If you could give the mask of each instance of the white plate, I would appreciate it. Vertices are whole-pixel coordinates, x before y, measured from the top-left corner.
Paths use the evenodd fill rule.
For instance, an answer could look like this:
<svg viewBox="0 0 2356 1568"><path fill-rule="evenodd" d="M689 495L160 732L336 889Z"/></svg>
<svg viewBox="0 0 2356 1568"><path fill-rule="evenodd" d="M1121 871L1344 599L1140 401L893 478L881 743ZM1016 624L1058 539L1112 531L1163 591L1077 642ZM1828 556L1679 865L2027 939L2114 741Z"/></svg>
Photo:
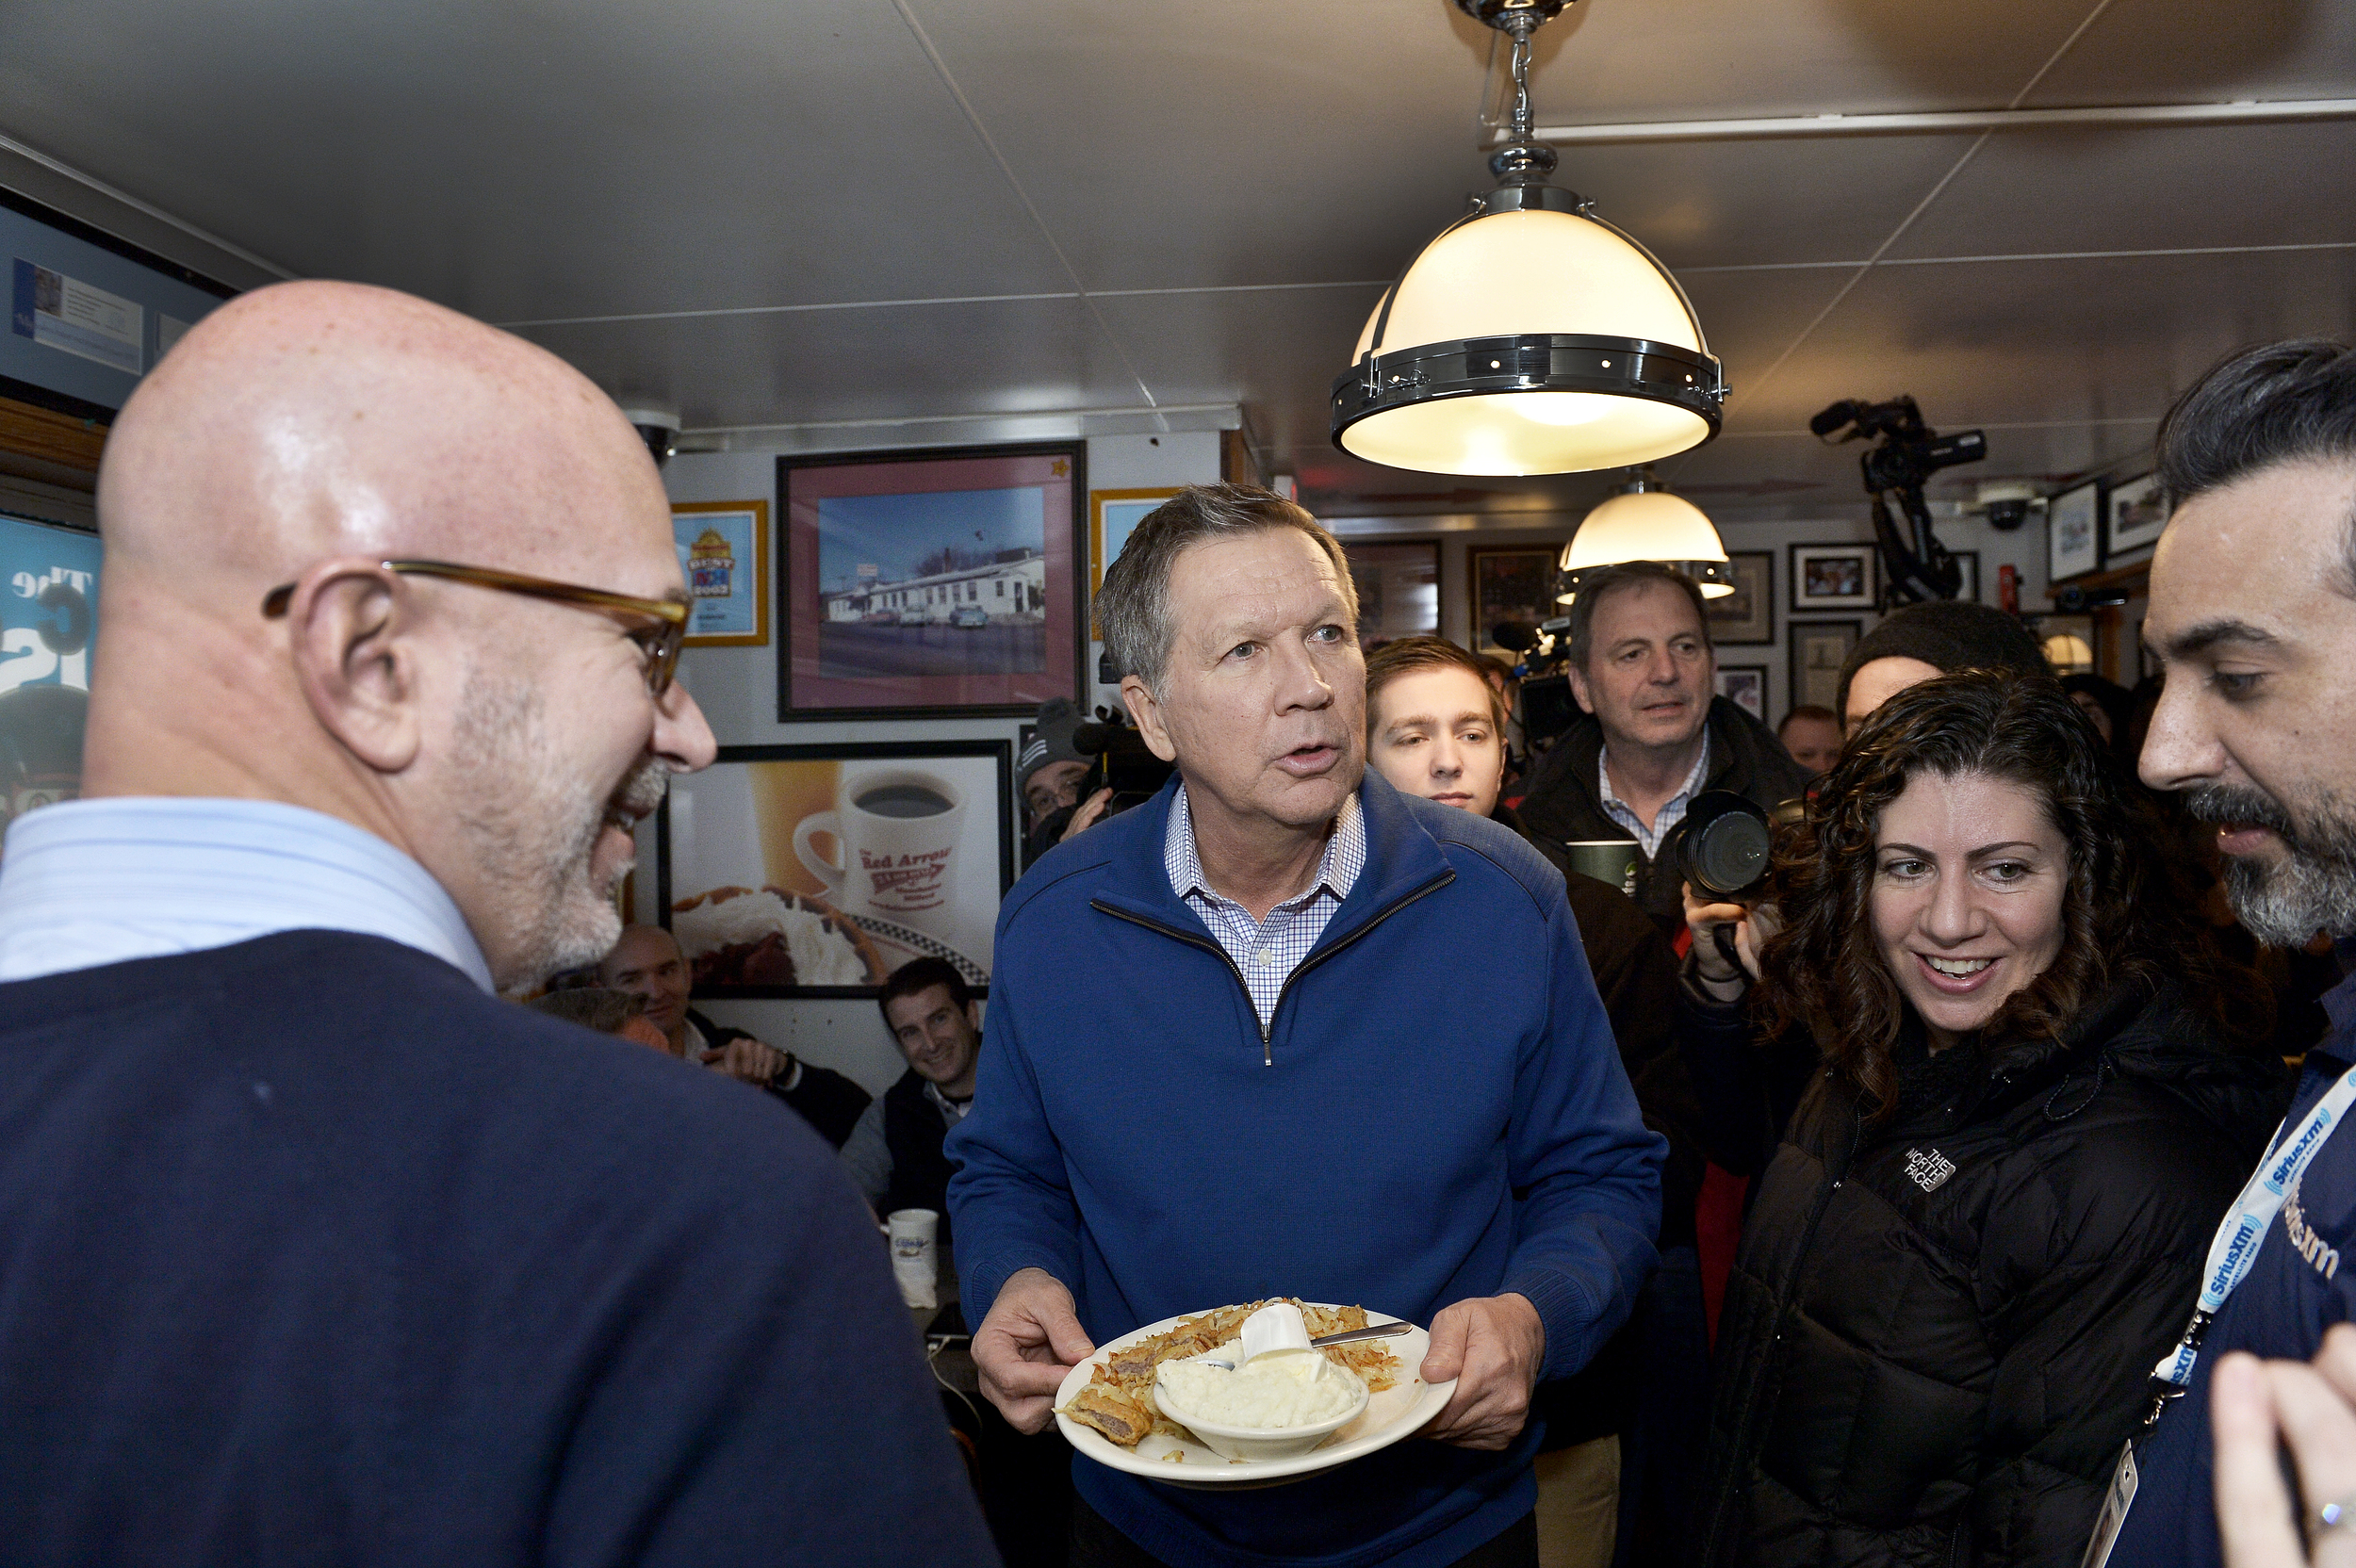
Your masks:
<svg viewBox="0 0 2356 1568"><path fill-rule="evenodd" d="M1441 1412L1455 1390L1455 1380L1427 1385L1415 1374L1429 1348L1429 1335L1422 1328L1377 1343L1388 1349L1399 1364L1398 1380L1390 1389L1373 1395L1360 1416L1309 1453L1279 1461L1232 1462L1192 1439L1177 1440L1157 1432L1148 1435L1133 1450L1121 1447L1059 1412L1092 1378L1094 1368L1115 1351L1170 1329L1202 1313L1189 1313L1147 1325L1103 1347L1070 1371L1055 1395L1056 1425L1077 1452L1108 1467L1178 1487L1208 1490L1284 1484L1336 1467L1419 1432ZM1370 1326L1401 1320L1369 1309L1366 1315ZM1174 1451L1185 1456L1181 1462L1163 1457Z"/></svg>

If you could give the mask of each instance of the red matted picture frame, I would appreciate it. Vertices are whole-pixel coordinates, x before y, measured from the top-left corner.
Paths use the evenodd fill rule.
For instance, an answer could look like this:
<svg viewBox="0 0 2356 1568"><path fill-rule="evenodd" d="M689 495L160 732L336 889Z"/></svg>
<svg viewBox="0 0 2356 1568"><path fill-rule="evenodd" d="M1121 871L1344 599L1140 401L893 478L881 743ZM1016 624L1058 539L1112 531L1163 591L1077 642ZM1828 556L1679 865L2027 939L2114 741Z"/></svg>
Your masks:
<svg viewBox="0 0 2356 1568"><path fill-rule="evenodd" d="M783 457L778 460L779 572L778 716L781 721L830 718L1029 717L1051 696L1084 700L1087 571L1085 442L1072 442Z"/></svg>

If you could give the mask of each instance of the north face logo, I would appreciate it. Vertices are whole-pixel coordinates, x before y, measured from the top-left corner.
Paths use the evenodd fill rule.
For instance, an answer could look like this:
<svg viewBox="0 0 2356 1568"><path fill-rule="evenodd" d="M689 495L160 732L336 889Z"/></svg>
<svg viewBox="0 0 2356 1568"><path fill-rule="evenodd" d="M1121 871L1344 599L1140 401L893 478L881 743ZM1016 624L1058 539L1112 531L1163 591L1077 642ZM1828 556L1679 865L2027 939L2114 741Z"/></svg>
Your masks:
<svg viewBox="0 0 2356 1568"><path fill-rule="evenodd" d="M1934 1191L1955 1173L1956 1166L1935 1150L1927 1152L1908 1150L1906 1174L1926 1192Z"/></svg>

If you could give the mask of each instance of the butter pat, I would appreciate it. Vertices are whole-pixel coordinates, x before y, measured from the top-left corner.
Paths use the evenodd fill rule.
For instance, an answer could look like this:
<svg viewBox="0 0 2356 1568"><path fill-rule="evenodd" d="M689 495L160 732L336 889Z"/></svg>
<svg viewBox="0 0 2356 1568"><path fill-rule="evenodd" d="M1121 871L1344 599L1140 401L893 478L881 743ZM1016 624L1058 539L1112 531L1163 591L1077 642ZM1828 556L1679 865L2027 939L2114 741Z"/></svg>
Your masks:
<svg viewBox="0 0 2356 1568"><path fill-rule="evenodd" d="M1316 1351L1278 1351L1259 1357L1232 1371L1193 1360L1164 1362L1156 1371L1172 1416L1183 1422L1188 1414L1224 1426L1273 1430L1314 1425L1347 1414L1358 1404L1362 1394L1356 1377Z"/></svg>

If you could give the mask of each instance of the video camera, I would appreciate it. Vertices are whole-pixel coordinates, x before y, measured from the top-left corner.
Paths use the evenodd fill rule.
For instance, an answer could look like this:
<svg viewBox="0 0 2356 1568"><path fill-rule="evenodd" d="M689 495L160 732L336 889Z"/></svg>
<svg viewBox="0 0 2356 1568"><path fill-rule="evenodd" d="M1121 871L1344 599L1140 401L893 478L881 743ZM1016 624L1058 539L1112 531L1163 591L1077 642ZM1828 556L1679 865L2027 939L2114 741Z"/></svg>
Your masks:
<svg viewBox="0 0 2356 1568"><path fill-rule="evenodd" d="M1495 645L1521 655L1514 673L1519 681L1524 739L1535 752L1566 731L1580 715L1566 672L1568 661L1568 616L1560 616L1539 623L1508 621L1491 628L1490 637Z"/></svg>
<svg viewBox="0 0 2356 1568"><path fill-rule="evenodd" d="M1942 437L1925 425L1914 398L1903 396L1876 404L1852 399L1832 404L1810 419L1809 430L1821 439L1879 441L1860 457L1865 489L1872 496L1878 547L1883 562L1884 605L1954 597L1960 588L1960 565L1935 534L1922 488L1928 476L1940 468L1982 460L1987 456L1986 435L1976 429ZM1893 495L1910 526L1911 538L1900 531L1889 506Z"/></svg>
<svg viewBox="0 0 2356 1568"><path fill-rule="evenodd" d="M1076 798L1083 803L1102 788L1114 792L1103 816L1108 817L1153 797L1174 771L1174 764L1154 755L1136 727L1116 721L1078 725L1073 731L1072 746L1081 753L1094 756L1095 761L1077 786Z"/></svg>

